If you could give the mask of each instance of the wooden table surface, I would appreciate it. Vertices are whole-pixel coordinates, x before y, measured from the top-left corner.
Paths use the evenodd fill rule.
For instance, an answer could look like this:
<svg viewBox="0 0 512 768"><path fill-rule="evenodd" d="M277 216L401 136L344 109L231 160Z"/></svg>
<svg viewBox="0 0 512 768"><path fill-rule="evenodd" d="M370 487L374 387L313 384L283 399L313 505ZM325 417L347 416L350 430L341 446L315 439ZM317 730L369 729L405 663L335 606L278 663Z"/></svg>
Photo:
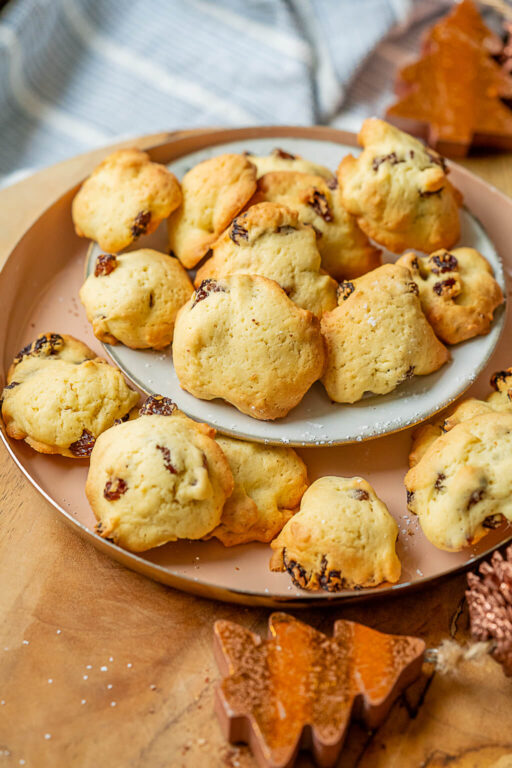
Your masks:
<svg viewBox="0 0 512 768"><path fill-rule="evenodd" d="M116 564L75 535L25 479L1 445L0 450L0 767L24 765L28 768L152 768L220 766L248 768L255 763L246 747L233 747L223 741L213 711L213 691L219 677L212 655L212 624L219 617L239 621L254 631L265 632L269 611L212 602L163 587ZM512 682L491 659L480 664L466 662L458 675L448 676L429 671L396 702L386 723L370 734L357 724L351 726L340 764L347 768L398 768L421 767L479 768L512 766ZM431 646L450 636L464 643L468 636L468 618L464 600L465 576L457 575L414 594L335 609L300 612L299 617L329 633L336 618L354 619L386 632L418 634ZM0 193L0 266L23 231L54 199L84 176L107 152L105 148L54 166ZM512 156L497 155L466 160L464 164L504 191L512 195ZM169 138L166 133L129 143L146 147ZM297 765L310 767L311 761L304 755Z"/></svg>

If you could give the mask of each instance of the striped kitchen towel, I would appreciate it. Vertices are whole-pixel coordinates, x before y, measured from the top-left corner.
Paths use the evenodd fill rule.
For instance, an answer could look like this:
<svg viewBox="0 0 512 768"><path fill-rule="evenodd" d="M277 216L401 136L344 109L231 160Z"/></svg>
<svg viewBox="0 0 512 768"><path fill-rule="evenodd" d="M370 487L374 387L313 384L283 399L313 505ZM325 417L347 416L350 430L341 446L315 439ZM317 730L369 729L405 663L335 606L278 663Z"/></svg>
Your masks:
<svg viewBox="0 0 512 768"><path fill-rule="evenodd" d="M171 129L204 126L271 124L326 124L353 129L365 115L381 113L391 99L394 70L416 51L422 30L447 10L448 0L234 0L8 0L0 16L0 176L11 182L14 176L121 138Z"/></svg>

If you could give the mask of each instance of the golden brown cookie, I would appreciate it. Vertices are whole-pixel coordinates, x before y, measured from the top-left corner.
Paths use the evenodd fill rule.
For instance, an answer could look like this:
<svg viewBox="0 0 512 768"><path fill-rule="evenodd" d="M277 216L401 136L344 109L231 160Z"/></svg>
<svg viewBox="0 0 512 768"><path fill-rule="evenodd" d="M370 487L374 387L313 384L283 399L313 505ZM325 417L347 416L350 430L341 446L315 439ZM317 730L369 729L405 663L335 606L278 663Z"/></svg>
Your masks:
<svg viewBox="0 0 512 768"><path fill-rule="evenodd" d="M73 200L72 215L76 232L79 236L88 237L96 241L102 250L109 252L117 252L127 247L140 236L153 232L164 219L180 205L182 197L179 182L163 165L151 162L148 154L138 149L120 149L107 157L86 180Z"/></svg>
<svg viewBox="0 0 512 768"><path fill-rule="evenodd" d="M279 148L275 148L267 156L257 156L250 153L246 153L252 163L256 166L258 178L270 172L277 171L294 171L311 174L325 178L327 180L332 180L335 174L324 166L317 164Z"/></svg>
<svg viewBox="0 0 512 768"><path fill-rule="evenodd" d="M422 312L417 288L408 269L393 264L386 264L352 282L341 283L339 293L339 306L322 317L321 326L327 349L327 365L322 381L332 401L352 403L362 398L365 393L386 394L414 375L424 375L439 369L449 358L449 352L437 338Z"/></svg>
<svg viewBox="0 0 512 768"><path fill-rule="evenodd" d="M343 158L338 169L338 177L344 206L356 217L359 225L367 235L397 254L410 247L428 253L441 248L451 248L459 239L460 227L458 208L462 200L461 195L447 179L448 170L442 158L419 141L382 120L371 118L364 121L358 140L365 150L355 159L351 154Z"/></svg>
<svg viewBox="0 0 512 768"><path fill-rule="evenodd" d="M176 321L173 348L174 367L182 388L199 398L209 400L220 397L231 403L242 412L263 420L275 419L286 415L301 399L315 381L321 376L324 366L324 347L318 319L308 311L298 308L275 282L259 276L233 275L217 281L205 280L179 313Z"/></svg>
<svg viewBox="0 0 512 768"><path fill-rule="evenodd" d="M444 250L436 251L428 257L421 257L414 253L408 253L401 257L396 263L410 269L413 279L418 287L421 304L427 318L439 338L446 343L455 344L489 332L493 318L494 311L503 301L503 295L500 287L494 278L490 265L478 251L472 248L458 248L450 251Z"/></svg>
<svg viewBox="0 0 512 768"><path fill-rule="evenodd" d="M135 349L148 348L162 349L172 342L175 320L178 310L188 299L193 291L193 286L186 272L177 259L151 249L142 249L118 255L102 254L96 260L94 269L80 289L80 297L96 337L105 343L114 344L118 342Z"/></svg>
<svg viewBox="0 0 512 768"><path fill-rule="evenodd" d="M234 479L234 491L224 505L220 525L210 533L207 538L216 537L226 546L232 546L252 541L269 542L280 532L284 525L297 510L301 499L307 487L307 470L305 464L293 449L285 447L269 446L223 436L217 436L217 441L228 460Z"/></svg>
<svg viewBox="0 0 512 768"><path fill-rule="evenodd" d="M212 247L212 256L196 273L195 285L199 286L203 280L210 278L214 280L234 274L251 274L260 275L276 281L294 303L318 316L327 310L335 308L337 301L336 296L337 282L321 271L321 260L317 247L315 234L311 228L300 223L297 212L276 203L262 203L251 206L245 213L239 215Z"/></svg>
<svg viewBox="0 0 512 768"><path fill-rule="evenodd" d="M247 203L256 190L256 168L247 157L235 154L224 154L201 162L185 174L182 181L183 203L168 221L170 249L180 260L186 268L193 268L206 254L210 247Z"/></svg>
<svg viewBox="0 0 512 768"><path fill-rule="evenodd" d="M313 228L317 237L317 244L322 260L322 267L337 280L356 278L381 264L380 252L369 241L356 222L343 206L336 179L327 181L320 176L292 171L275 171L264 175L258 181L258 191L253 199L253 203L265 201L280 203L298 212L299 220Z"/></svg>
<svg viewBox="0 0 512 768"><path fill-rule="evenodd" d="M409 510L418 516L424 535L438 548L449 551L458 551L477 542L493 528L500 524L502 517L512 522L512 475L511 468L512 446L512 413L492 413L483 414L459 423L432 443L420 460L406 475L405 480Z"/></svg>
<svg viewBox="0 0 512 768"><path fill-rule="evenodd" d="M120 419L128 419L130 411L138 401L139 395L128 387L120 371L99 358L83 343L65 334L45 333L24 348L15 358L8 372L7 383L2 394L2 417L8 435L15 439L22 439L38 452L76 458L88 457L98 436Z"/></svg>
<svg viewBox="0 0 512 768"><path fill-rule="evenodd" d="M417 464L430 446L435 440L461 422L470 420L476 416L493 412L512 412L512 368L496 372L491 378L491 385L494 390L485 400L470 398L459 403L453 411L432 423L423 424L413 432L411 451L409 457L409 466L413 467Z"/></svg>
<svg viewBox="0 0 512 768"><path fill-rule="evenodd" d="M299 511L285 526L279 535L271 544L274 554L271 561L271 570L288 571L295 585L305 589L323 588L328 591L337 591L347 588L376 586L384 581L397 582L400 576L401 564L394 550L399 528L384 504L367 481L359 477L348 478L327 476L315 481L304 494Z"/></svg>
<svg viewBox="0 0 512 768"><path fill-rule="evenodd" d="M203 424L196 423L174 410L174 405L169 398L151 397L141 408L139 418L116 426L101 435L94 446L86 486L86 494L98 522L96 530L99 534L132 551L141 552L178 539L200 539L219 524L224 503L233 490L233 479L227 460L214 438L215 431Z"/></svg>

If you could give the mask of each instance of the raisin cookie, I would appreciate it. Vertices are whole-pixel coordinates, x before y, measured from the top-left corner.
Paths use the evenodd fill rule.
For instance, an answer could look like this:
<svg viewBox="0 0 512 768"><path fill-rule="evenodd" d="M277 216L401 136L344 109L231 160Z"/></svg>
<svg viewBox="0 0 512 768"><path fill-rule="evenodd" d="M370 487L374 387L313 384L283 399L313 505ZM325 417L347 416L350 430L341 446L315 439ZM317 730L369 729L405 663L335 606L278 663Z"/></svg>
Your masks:
<svg viewBox="0 0 512 768"><path fill-rule="evenodd" d="M141 235L150 233L180 205L182 197L179 184L174 175L162 165L151 161L147 153L135 148L118 150L107 157L93 172L83 184L73 201L72 215L77 235L94 239L106 252L117 252L125 248Z"/></svg>
<svg viewBox="0 0 512 768"><path fill-rule="evenodd" d="M448 350L437 338L422 312L416 284L412 280L409 270L401 266L386 264L352 282L345 282L340 285L338 307L322 316L321 325L327 349L327 366L322 380L331 400L350 404L361 399L365 393L386 394L413 375L425 375L437 370L449 359Z"/></svg>
<svg viewBox="0 0 512 768"><path fill-rule="evenodd" d="M169 245L171 250L187 268L193 268L205 255L210 247L247 203L256 190L256 169L246 156L235 154L225 154L201 162L185 174L182 181L183 202L179 209L169 218Z"/></svg>
<svg viewBox="0 0 512 768"><path fill-rule="evenodd" d="M358 140L364 149L357 159L349 155L342 160L338 169L338 176L344 207L357 218L358 223L367 235L393 252L400 253L409 247L428 253L441 248L451 248L459 239L460 227L458 208L462 201L461 195L447 179L448 170L442 158L419 141L382 120L371 118L364 121Z"/></svg>
<svg viewBox="0 0 512 768"><path fill-rule="evenodd" d="M174 367L182 388L201 399L209 400L220 397L234 405L237 409L258 419L269 420L284 416L299 402L310 387L322 374L324 366L324 347L318 319L308 311L298 308L275 282L261 276L233 275L218 281L205 280L177 315L173 346Z"/></svg>
<svg viewBox="0 0 512 768"><path fill-rule="evenodd" d="M432 423L422 424L413 433L411 451L409 455L409 466L413 467L419 462L431 444L443 434L449 431L458 424L483 414L495 412L512 412L512 368L496 372L491 378L491 385L495 390L484 400L470 398L461 402L450 414Z"/></svg>
<svg viewBox="0 0 512 768"><path fill-rule="evenodd" d="M401 257L396 263L409 268L419 291L419 295L423 310L438 337L447 344L455 344L489 332L493 317L494 310L503 302L503 295L500 287L494 278L492 270L485 258L477 250L470 248L459 248L451 251L442 250L435 252L428 257L421 257L414 253L408 253Z"/></svg>
<svg viewBox="0 0 512 768"><path fill-rule="evenodd" d="M438 548L449 551L458 551L478 541L501 522L502 518L512 521L512 474L510 470L510 458L512 454L512 413L493 413L480 414L470 420L459 423L432 443L420 460L406 475L405 480L409 510L418 516L421 527L428 540Z"/></svg>
<svg viewBox="0 0 512 768"><path fill-rule="evenodd" d="M279 148L275 148L267 156L256 156L251 153L246 153L252 163L256 166L258 178L270 172L277 171L295 171L320 176L329 181L333 180L334 176L333 172L321 165L316 164L299 156L285 151Z"/></svg>
<svg viewBox="0 0 512 768"><path fill-rule="evenodd" d="M141 552L180 539L200 539L219 524L223 507L233 488L233 478L226 458L214 438L215 431L203 424L196 423L176 411L173 403L167 398L156 396L148 399L141 409L139 418L116 426L101 435L93 449L86 486L86 495L98 522L96 530L99 534L132 551Z"/></svg>
<svg viewBox="0 0 512 768"><path fill-rule="evenodd" d="M333 592L348 588L373 587L385 581L396 582L400 577L401 565L395 550L398 528L396 523L369 483L360 477L349 478L326 476L314 482L304 494L299 511L285 526L280 534L270 545L274 551L271 562L271 570L288 571L295 585L304 589L323 589Z"/></svg>
<svg viewBox="0 0 512 768"><path fill-rule="evenodd" d="M105 343L114 344L120 342L131 348L149 348L162 349L172 342L175 320L178 310L188 299L193 291L192 283L178 260L155 250L142 249L118 255L106 254L98 256L94 269L80 289L80 297L96 337Z"/></svg>
<svg viewBox="0 0 512 768"><path fill-rule="evenodd" d="M15 439L23 439L38 452L76 458L88 457L98 436L113 425L116 420L126 418L139 399L138 394L129 388L119 370L96 357L95 353L80 341L66 334L47 333L40 336L17 355L8 371L7 382L2 394L2 417L8 435Z"/></svg>
<svg viewBox="0 0 512 768"><path fill-rule="evenodd" d="M326 274L321 274L321 261L313 230L299 222L297 212L276 203L260 203L250 207L247 212L239 215L212 247L213 254L197 272L195 284L200 285L203 280L209 278L218 279L233 274L256 274L275 280L283 289L294 303L318 316L327 310L333 309L337 303L336 295L337 283Z"/></svg>
<svg viewBox="0 0 512 768"><path fill-rule="evenodd" d="M279 533L285 524L297 510L301 499L307 488L307 471L304 463L293 449L284 447L271 446L220 436L216 438L228 461L234 478L234 491L224 505L220 525L211 532L208 537L216 537L226 546L232 546L252 541L269 542Z"/></svg>
<svg viewBox="0 0 512 768"><path fill-rule="evenodd" d="M265 174L258 181L258 190L253 199L253 203L265 201L280 203L297 211L301 222L312 227L317 237L317 245L321 256L322 266L331 276L338 280L355 278L377 267L381 262L380 252L372 245L355 220L343 206L336 180L327 181L320 176L292 171L276 171Z"/></svg>

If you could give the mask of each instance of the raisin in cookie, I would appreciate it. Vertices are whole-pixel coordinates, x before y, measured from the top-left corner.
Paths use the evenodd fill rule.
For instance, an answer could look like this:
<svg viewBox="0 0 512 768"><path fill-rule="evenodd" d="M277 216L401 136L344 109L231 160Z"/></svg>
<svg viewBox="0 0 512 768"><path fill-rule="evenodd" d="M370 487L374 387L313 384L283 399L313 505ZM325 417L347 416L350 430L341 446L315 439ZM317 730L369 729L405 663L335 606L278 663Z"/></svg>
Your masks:
<svg viewBox="0 0 512 768"><path fill-rule="evenodd" d="M277 171L266 174L258 180L258 190L253 199L253 203L265 201L280 203L297 211L301 222L312 227L317 237L317 244L321 257L323 268L337 280L355 278L378 266L381 262L380 251L373 247L354 219L342 205L340 191L334 178L330 183L320 176L290 171Z"/></svg>
<svg viewBox="0 0 512 768"><path fill-rule="evenodd" d="M308 311L298 308L275 282L259 276L233 275L218 281L205 280L179 313L176 322L173 346L174 367L182 388L199 398L209 400L219 397L229 402L242 412L263 420L275 419L284 416L299 402L310 387L322 375L324 364L324 347L318 319Z"/></svg>
<svg viewBox="0 0 512 768"><path fill-rule="evenodd" d="M150 233L180 205L182 197L179 182L163 165L151 162L148 154L136 148L118 150L107 157L93 172L83 184L73 201L72 215L77 235L94 239L104 251L117 252L125 248L141 235Z"/></svg>
<svg viewBox="0 0 512 768"><path fill-rule="evenodd" d="M256 166L258 178L270 172L277 171L295 171L323 177L328 181L332 181L335 178L333 172L321 165L316 164L299 156L285 151L279 148L276 148L266 156L256 156L251 153L246 153L252 163Z"/></svg>
<svg viewBox="0 0 512 768"><path fill-rule="evenodd" d="M491 378L491 385L495 390L484 400L470 398L461 402L450 414L432 423L422 424L413 433L411 451L409 455L409 466L413 467L419 462L431 444L443 434L449 431L458 424L483 414L495 412L512 412L512 368L496 372Z"/></svg>
<svg viewBox="0 0 512 768"><path fill-rule="evenodd" d="M271 570L288 571L295 585L305 589L323 589L331 591L357 587L373 587L385 581L396 582L400 578L401 566L395 551L398 528L393 518L368 482L359 477L349 478L326 476L314 482L303 496L299 512L287 523L280 534L271 544L274 553L271 562Z"/></svg>
<svg viewBox="0 0 512 768"><path fill-rule="evenodd" d="M23 439L36 451L76 458L88 457L98 436L113 425L116 420L130 417L129 413L140 397L127 386L120 371L99 358L84 344L70 336L48 333L40 336L17 355L8 371L7 384L2 393L2 417L9 437Z"/></svg>
<svg viewBox="0 0 512 768"><path fill-rule="evenodd" d="M162 349L172 342L175 320L178 310L188 299L193 291L192 283L178 260L155 250L143 249L118 255L108 254L98 256L94 269L80 289L80 297L96 337L109 344L120 342L131 348L149 348Z"/></svg>
<svg viewBox="0 0 512 768"><path fill-rule="evenodd" d="M225 154L201 162L185 174L182 181L183 203L168 221L170 249L180 260L186 268L193 268L205 255L210 247L254 194L256 187L256 168L245 156L234 154Z"/></svg>
<svg viewBox="0 0 512 768"><path fill-rule="evenodd" d="M424 375L439 369L449 358L449 352L437 338L422 311L416 286L408 269L396 265L386 264L354 281L342 283L339 290L339 307L323 315L321 325L327 349L327 366L322 380L330 398L337 402L352 403L362 398L365 392L385 395L413 375Z"/></svg>
<svg viewBox="0 0 512 768"><path fill-rule="evenodd" d="M459 248L451 251L441 250L435 252L428 257L421 257L413 253L408 253L401 257L396 263L409 268L418 289L423 310L438 337L447 344L455 344L489 332L493 317L494 310L503 302L503 294L486 259L477 250L470 248Z"/></svg>
<svg viewBox="0 0 512 768"><path fill-rule="evenodd" d="M493 412L480 415L458 424L431 444L420 460L405 476L409 510L418 515L421 527L427 539L438 548L449 551L457 551L475 543L484 536L504 518L512 522L512 474L510 470L510 458L512 454L512 413L497 413Z"/></svg>
<svg viewBox="0 0 512 768"><path fill-rule="evenodd" d="M292 448L269 446L220 436L216 438L228 461L234 478L234 491L224 505L220 525L211 532L208 537L216 537L226 546L232 546L252 541L269 542L280 532L284 525L297 510L301 499L307 487L307 471L304 463Z"/></svg>
<svg viewBox="0 0 512 768"><path fill-rule="evenodd" d="M139 418L116 426L101 435L94 446L86 486L86 495L98 521L96 529L99 534L132 551L141 552L182 538L197 539L203 537L219 524L223 507L233 488L233 479L227 460L214 438L215 431L203 424L196 423L176 411L171 400L157 396L150 398L141 408Z"/></svg>
<svg viewBox="0 0 512 768"><path fill-rule="evenodd" d="M313 230L299 222L297 212L276 203L260 203L250 207L247 212L239 215L212 247L213 254L197 272L195 284L200 285L203 280L209 278L217 279L234 274L257 274L276 281L297 305L320 317L324 311L335 308L337 302L336 295L337 283L326 274L321 274L321 261Z"/></svg>
<svg viewBox="0 0 512 768"><path fill-rule="evenodd" d="M460 227L458 208L463 198L447 179L447 169L443 159L416 139L379 119L371 118L364 121L358 140L364 149L357 159L349 155L342 160L337 172L343 203L348 211L356 217L359 224L366 234L395 253L400 253L409 247L428 253L441 248L451 248L459 239Z"/></svg>

